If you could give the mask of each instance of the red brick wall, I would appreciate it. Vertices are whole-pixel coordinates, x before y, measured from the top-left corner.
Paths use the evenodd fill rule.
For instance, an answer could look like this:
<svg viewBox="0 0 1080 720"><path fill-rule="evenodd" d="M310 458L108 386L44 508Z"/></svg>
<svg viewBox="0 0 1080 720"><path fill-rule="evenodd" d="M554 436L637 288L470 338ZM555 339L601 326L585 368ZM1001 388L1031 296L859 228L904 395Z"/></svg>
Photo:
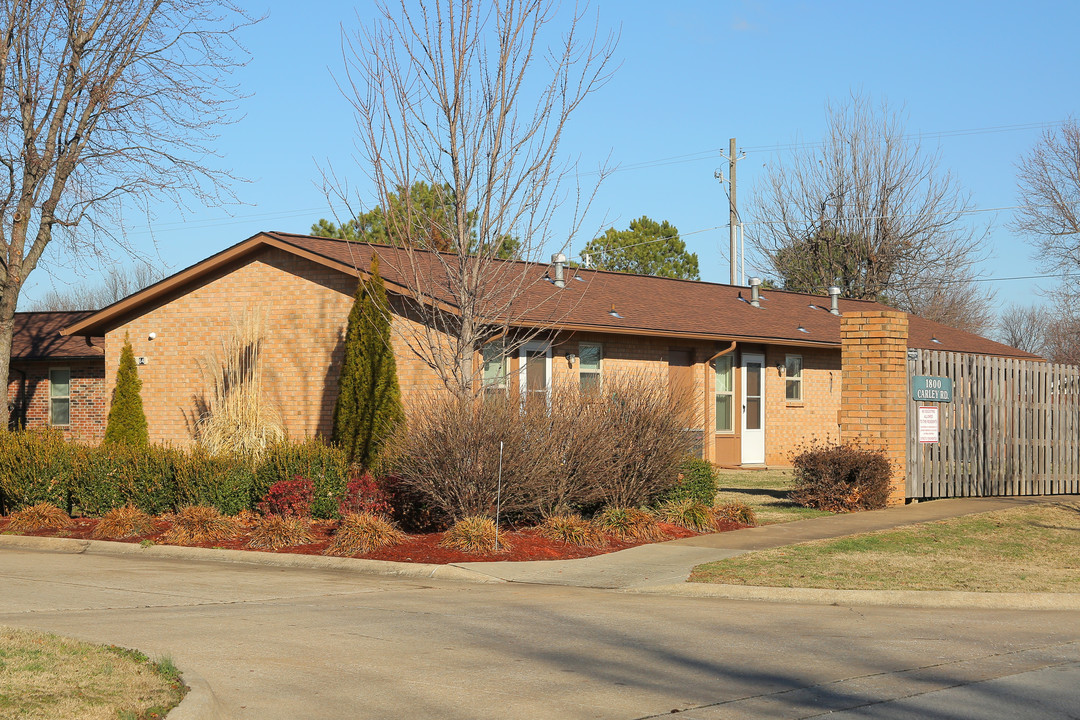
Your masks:
<svg viewBox="0 0 1080 720"><path fill-rule="evenodd" d="M844 385L841 406L841 436L844 441L860 441L884 451L893 467L891 505L904 504L906 492L906 441L907 369L906 362L908 323L906 314L895 311L845 312L841 322Z"/></svg>
<svg viewBox="0 0 1080 720"><path fill-rule="evenodd" d="M69 425L56 427L69 439L74 441L95 444L103 438L109 404L105 392L105 374L104 359L65 361L12 361L8 387L8 401L12 411L12 420L28 428L40 428L49 426L50 404L49 368L68 368L70 372L70 386Z"/></svg>

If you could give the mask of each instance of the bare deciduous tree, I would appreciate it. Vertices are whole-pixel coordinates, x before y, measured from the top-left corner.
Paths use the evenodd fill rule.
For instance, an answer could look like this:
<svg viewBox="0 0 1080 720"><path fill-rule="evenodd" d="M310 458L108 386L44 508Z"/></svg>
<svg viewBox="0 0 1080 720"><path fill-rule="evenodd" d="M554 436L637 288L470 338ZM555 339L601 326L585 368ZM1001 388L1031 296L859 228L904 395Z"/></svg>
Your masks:
<svg viewBox="0 0 1080 720"><path fill-rule="evenodd" d="M387 215L387 231L407 258L397 270L409 286L408 310L421 320L402 336L413 352L436 372L446 387L463 396L476 392L474 353L488 339L505 333L508 352L540 332L506 333L528 309L522 299L539 277L525 264L498 260L506 238L520 239L519 258L536 262L543 247L565 247L577 229L596 188L584 190L574 182L573 167L559 152L566 124L583 101L609 78L614 37L601 38L580 12L556 29L556 3L551 0L400 0L378 5L378 18L346 40L344 93L355 109L359 156L377 191L380 207L391 207L391 194L422 181L444 195L437 204L451 211L434 219L403 192L398 212ZM349 187L329 171L324 179L328 192L348 201ZM563 235L559 238L551 221L562 208ZM428 235L446 240L443 248L424 240ZM447 225L417 233L433 221Z"/></svg>
<svg viewBox="0 0 1080 720"><path fill-rule="evenodd" d="M788 158L770 164L761 185L756 189L748 235L754 249L788 289L823 294L835 283L846 297L881 300L909 312L977 332L987 329L993 321L987 309L992 293L976 284L984 234L966 220L971 200L949 172L941 169L939 156L905 133L901 116L884 103L876 108L867 97L855 95L846 105L828 104L828 131L824 141L796 148Z"/></svg>
<svg viewBox="0 0 1080 720"><path fill-rule="evenodd" d="M1059 127L1045 130L1040 140L1028 155L1022 158L1018 167L1019 207L1011 227L1016 231L1032 238L1045 271L1067 274L1065 288L1072 296L1080 292L1080 181L1080 124L1071 117Z"/></svg>
<svg viewBox="0 0 1080 720"><path fill-rule="evenodd" d="M244 55L235 38L235 30L251 21L227 0L0 0L0 237L0 378L8 374L14 314L22 287L52 241L62 242L67 258L102 252L110 240L125 245L116 231L122 227L124 207L149 207L149 200L230 200L229 174L209 167L215 126L230 120L239 94L227 82L228 73ZM7 427L7 404L0 402L0 426Z"/></svg>
<svg viewBox="0 0 1080 720"><path fill-rule="evenodd" d="M1041 306L1025 307L1013 305L1003 312L998 323L998 339L1004 343L1041 356L1052 362L1076 365L1080 363L1080 317L1066 297L1055 306Z"/></svg>
<svg viewBox="0 0 1080 720"><path fill-rule="evenodd" d="M40 298L29 305L29 311L59 311L96 310L118 301L164 278L165 274L164 270L146 263L139 263L126 269L119 266L111 266L98 285L77 285L64 290L54 288Z"/></svg>

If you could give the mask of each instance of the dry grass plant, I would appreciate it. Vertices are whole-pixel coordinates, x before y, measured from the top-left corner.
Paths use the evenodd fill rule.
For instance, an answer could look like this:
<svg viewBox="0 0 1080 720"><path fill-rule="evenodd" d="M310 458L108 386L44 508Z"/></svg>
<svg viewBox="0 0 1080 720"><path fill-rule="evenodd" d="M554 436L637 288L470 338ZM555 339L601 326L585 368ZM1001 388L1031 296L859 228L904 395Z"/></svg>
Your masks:
<svg viewBox="0 0 1080 720"><path fill-rule="evenodd" d="M4 664L0 676L0 717L24 720L55 720L59 718L77 718L81 720L116 720L120 718L141 718L162 717L183 698L182 684L153 669L141 653L90 644L53 635L6 627L0 629L0 655Z"/></svg>
<svg viewBox="0 0 1080 720"><path fill-rule="evenodd" d="M310 544L314 539L310 519L298 517L284 517L277 515L268 515L258 519L249 531L248 547L258 549L273 550L298 545Z"/></svg>
<svg viewBox="0 0 1080 720"><path fill-rule="evenodd" d="M129 504L122 507L112 509L102 516L92 533L92 537L100 539L120 539L143 536L153 534L156 530L153 518L142 510Z"/></svg>
<svg viewBox="0 0 1080 720"><path fill-rule="evenodd" d="M471 516L457 521L445 534L440 546L477 554L485 554L508 551L512 548L497 532L496 524L491 518L484 516ZM496 540L498 536L498 547L496 547Z"/></svg>
<svg viewBox="0 0 1080 720"><path fill-rule="evenodd" d="M603 533L594 525L577 514L566 513L548 516L537 528L537 532L543 537L565 543L582 547L601 547L606 545L607 541Z"/></svg>
<svg viewBox="0 0 1080 720"><path fill-rule="evenodd" d="M714 509L715 518L719 521L727 521L750 526L758 526L758 520L755 511L747 503L737 502L728 502L721 505Z"/></svg>
<svg viewBox="0 0 1080 720"><path fill-rule="evenodd" d="M391 520L373 513L360 513L356 514L348 514L341 520L330 544L323 554L344 557L349 557L398 544L404 540L406 536Z"/></svg>
<svg viewBox="0 0 1080 720"><path fill-rule="evenodd" d="M665 502L656 509L657 516L664 521L697 532L705 532L715 529L715 518L714 511L710 506L691 498L681 500Z"/></svg>
<svg viewBox="0 0 1080 720"><path fill-rule="evenodd" d="M269 446L286 439L286 432L280 413L263 395L262 347L265 340L265 324L260 311L247 309L234 324L231 332L222 337L220 349L204 358L200 365L206 389L194 397L195 411L188 423L194 438L213 455L233 453L258 458Z"/></svg>
<svg viewBox="0 0 1080 720"><path fill-rule="evenodd" d="M236 538L240 529L235 519L221 514L216 508L204 506L189 506L180 509L177 513L166 518L172 522L172 526L160 538L161 542L168 544L181 545L226 541Z"/></svg>
<svg viewBox="0 0 1080 720"><path fill-rule="evenodd" d="M12 513L9 519L8 530L19 532L34 532L42 530L61 530L71 527L74 523L68 514L61 509L51 504L42 502Z"/></svg>
<svg viewBox="0 0 1080 720"><path fill-rule="evenodd" d="M641 508L619 507L609 507L605 508L593 518L593 522L601 530L608 533L621 540L652 542L663 540L666 536L657 524L657 519L654 514Z"/></svg>

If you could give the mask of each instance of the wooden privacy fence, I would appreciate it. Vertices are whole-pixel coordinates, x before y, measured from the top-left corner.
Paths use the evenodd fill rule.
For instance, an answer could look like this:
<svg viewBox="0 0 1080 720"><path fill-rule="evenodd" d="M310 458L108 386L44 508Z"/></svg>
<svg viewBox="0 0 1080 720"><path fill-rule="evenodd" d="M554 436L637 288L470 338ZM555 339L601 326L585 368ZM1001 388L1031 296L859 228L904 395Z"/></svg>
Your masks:
<svg viewBox="0 0 1080 720"><path fill-rule="evenodd" d="M1003 496L1080 493L1080 367L1005 358L935 351L910 351L907 363L909 382L907 422L907 498L933 498L971 496ZM910 378L919 375L951 378L953 385L953 402L933 403L911 400ZM917 413L919 405L939 406L939 442L933 443L919 442Z"/></svg>

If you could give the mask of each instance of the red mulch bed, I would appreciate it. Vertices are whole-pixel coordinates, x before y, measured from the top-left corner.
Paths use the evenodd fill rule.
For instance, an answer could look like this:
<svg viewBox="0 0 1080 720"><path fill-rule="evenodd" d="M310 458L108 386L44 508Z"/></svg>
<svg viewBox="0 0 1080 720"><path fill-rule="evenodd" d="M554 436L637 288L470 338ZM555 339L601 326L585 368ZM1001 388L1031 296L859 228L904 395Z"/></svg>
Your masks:
<svg viewBox="0 0 1080 720"><path fill-rule="evenodd" d="M609 544L599 548L584 548L544 538L531 529L507 531L501 535L511 547L509 551L486 554L473 554L439 546L444 533L431 533L406 536L406 540L400 544L354 557L390 561L441 564L481 561L518 561L571 559L588 557L621 550L646 543L609 539ZM321 555L329 544L337 522L315 520L312 527L316 541L310 544L288 547L275 551L281 553ZM43 537L55 537L79 539L94 539L91 535L99 520L90 518L75 518L73 527L63 530L44 530L19 534ZM159 519L155 522L158 530L154 534L115 541L138 544L144 541L159 543L161 535L172 526L168 521ZM246 536L225 542L192 544L197 547L249 550ZM666 523L659 524L669 539L685 538L702 534ZM719 531L737 530L747 526L735 523L723 523ZM8 517L0 517L0 534L7 531Z"/></svg>

